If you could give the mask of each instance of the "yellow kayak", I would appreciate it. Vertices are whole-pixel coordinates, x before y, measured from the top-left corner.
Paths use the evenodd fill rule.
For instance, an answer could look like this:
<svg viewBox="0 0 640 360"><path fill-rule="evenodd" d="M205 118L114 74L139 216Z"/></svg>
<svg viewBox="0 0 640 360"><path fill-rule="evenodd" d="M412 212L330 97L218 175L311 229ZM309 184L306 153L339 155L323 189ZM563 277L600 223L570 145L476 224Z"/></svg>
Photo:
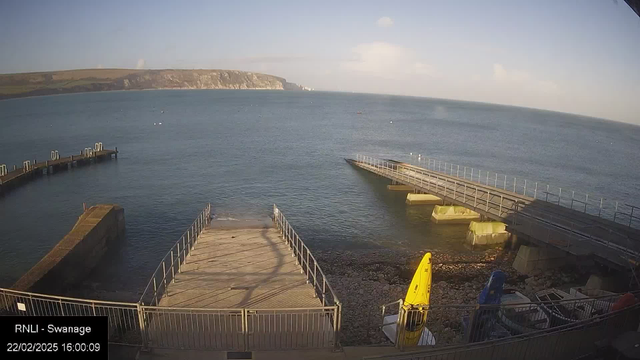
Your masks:
<svg viewBox="0 0 640 360"><path fill-rule="evenodd" d="M405 298L404 307L407 312L406 326L404 330L405 345L410 346L417 346L419 341L427 319L427 312L426 308L429 304L432 278L432 272L431 253L426 253L420 263L414 274Z"/></svg>

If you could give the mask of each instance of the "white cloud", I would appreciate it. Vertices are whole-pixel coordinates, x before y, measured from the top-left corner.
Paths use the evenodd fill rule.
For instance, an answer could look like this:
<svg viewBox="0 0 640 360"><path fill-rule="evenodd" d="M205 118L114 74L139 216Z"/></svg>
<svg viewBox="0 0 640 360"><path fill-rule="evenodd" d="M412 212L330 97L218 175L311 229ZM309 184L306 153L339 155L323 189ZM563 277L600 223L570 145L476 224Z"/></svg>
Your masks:
<svg viewBox="0 0 640 360"><path fill-rule="evenodd" d="M386 16L385 16L383 17L382 17L377 20L377 25L380 27L391 27L394 23L392 19Z"/></svg>
<svg viewBox="0 0 640 360"><path fill-rule="evenodd" d="M98 64L97 67L99 69L103 69L103 65L102 64Z"/></svg>
<svg viewBox="0 0 640 360"><path fill-rule="evenodd" d="M558 85L551 81L537 79L527 72L520 70L512 69L508 70L501 64L497 63L493 65L493 78L495 82L501 85L517 88L523 90L534 91L542 93L551 94L557 93L559 89Z"/></svg>
<svg viewBox="0 0 640 360"><path fill-rule="evenodd" d="M141 58L137 62L136 69L144 69L145 65L145 60Z"/></svg>
<svg viewBox="0 0 640 360"><path fill-rule="evenodd" d="M388 43L380 42L372 42L358 45L351 50L354 56L353 60L347 61L341 63L341 69L367 74L373 76L390 79L396 79L405 77L409 75L434 75L435 71L432 66L420 61L412 50L404 47Z"/></svg>

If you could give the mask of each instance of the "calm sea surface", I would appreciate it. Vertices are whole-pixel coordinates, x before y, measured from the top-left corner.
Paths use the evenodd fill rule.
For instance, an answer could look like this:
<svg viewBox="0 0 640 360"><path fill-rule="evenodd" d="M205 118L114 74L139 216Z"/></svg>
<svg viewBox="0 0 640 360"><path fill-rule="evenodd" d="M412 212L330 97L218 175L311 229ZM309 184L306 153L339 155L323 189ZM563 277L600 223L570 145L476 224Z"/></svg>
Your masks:
<svg viewBox="0 0 640 360"><path fill-rule="evenodd" d="M386 191L387 181L349 166L343 159L360 153L408 161L410 152L425 154L440 160L543 182L640 205L640 183L638 179L640 127L551 112L483 104L391 96L312 92L186 90L92 93L0 101L0 162L12 167L26 159L46 160L53 148L63 156L76 153L100 140L108 148L119 147L119 159L42 178L0 197L0 286L8 287L41 258L69 231L82 211L82 204L115 203L125 208L127 236L90 277L85 286L135 300L164 254L209 201L218 216L241 218L266 218L275 202L312 248L399 247L469 251L462 246L466 226L431 224L429 206L406 207L403 194Z"/></svg>

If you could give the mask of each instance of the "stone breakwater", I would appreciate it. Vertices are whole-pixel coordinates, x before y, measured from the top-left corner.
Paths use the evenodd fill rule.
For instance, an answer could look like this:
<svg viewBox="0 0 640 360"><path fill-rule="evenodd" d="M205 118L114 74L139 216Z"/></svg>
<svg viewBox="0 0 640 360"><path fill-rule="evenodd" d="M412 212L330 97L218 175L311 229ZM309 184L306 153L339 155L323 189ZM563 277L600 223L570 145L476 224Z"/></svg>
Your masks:
<svg viewBox="0 0 640 360"><path fill-rule="evenodd" d="M425 252L404 250L377 249L373 250L332 251L313 251L343 305L342 334L341 342L345 345L361 345L389 343L379 328L382 320L381 305L404 298L413 274ZM578 269L574 267L561 268L531 276L519 275L511 266L517 252L497 248L484 251L462 252L436 251L432 252L433 266L433 283L431 297L431 305L474 304L492 271L500 269L508 275L506 286L514 288L530 297L537 291L548 288L584 284L589 274L590 269ZM431 320L440 322L440 337L449 332L451 338L459 336L461 332L459 314L452 314L450 319L435 318Z"/></svg>

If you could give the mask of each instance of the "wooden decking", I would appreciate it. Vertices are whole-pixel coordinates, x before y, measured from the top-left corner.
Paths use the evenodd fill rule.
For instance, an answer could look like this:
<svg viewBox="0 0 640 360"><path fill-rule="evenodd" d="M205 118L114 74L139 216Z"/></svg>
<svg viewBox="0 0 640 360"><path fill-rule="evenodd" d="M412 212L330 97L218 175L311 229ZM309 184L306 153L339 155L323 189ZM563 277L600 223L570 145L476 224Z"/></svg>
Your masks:
<svg viewBox="0 0 640 360"><path fill-rule="evenodd" d="M281 237L277 229L268 225L264 225L241 228L218 226L215 221L213 226L206 229L200 234L196 245L176 276L174 282L168 285L167 292L158 305L169 307L230 309L239 308L273 309L315 307L323 306L315 295L312 285L308 284L289 247Z"/></svg>

